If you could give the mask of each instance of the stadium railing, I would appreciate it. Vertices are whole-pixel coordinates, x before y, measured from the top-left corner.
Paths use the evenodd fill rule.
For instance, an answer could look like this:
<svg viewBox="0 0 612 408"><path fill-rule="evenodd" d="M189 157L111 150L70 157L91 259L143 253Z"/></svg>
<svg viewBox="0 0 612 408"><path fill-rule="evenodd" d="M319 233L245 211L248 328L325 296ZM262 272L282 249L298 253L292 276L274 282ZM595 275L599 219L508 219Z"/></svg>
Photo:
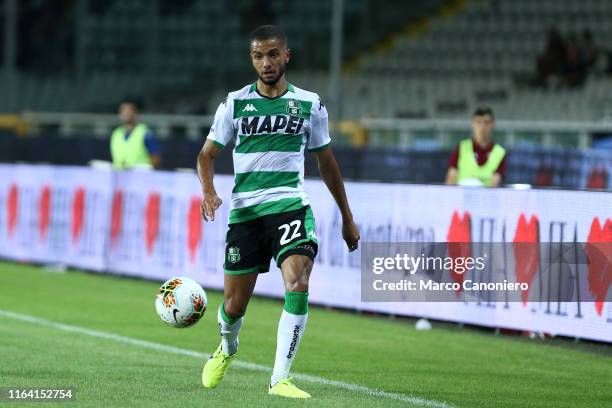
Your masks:
<svg viewBox="0 0 612 408"><path fill-rule="evenodd" d="M360 146L366 144L373 147L397 146L420 149L431 149L450 148L460 140L469 136L471 132L470 120L442 119L384 119L364 118L358 121L352 122L352 126L340 126L339 131L347 136L346 140L348 144ZM569 121L529 121L497 120L494 138L507 147L520 146L554 146L584 149L591 147L593 134L612 133L612 121L589 122ZM115 114L25 112L20 116L28 125L29 132L35 134L47 129L57 129L59 136L68 136L80 132L87 131L96 137L106 138L118 123L118 118ZM152 127L159 139L167 139L177 132L184 135L191 140L199 140L205 135L212 124L214 116L186 115L142 114L140 120Z"/></svg>
<svg viewBox="0 0 612 408"><path fill-rule="evenodd" d="M368 145L375 146L409 146L413 148L446 148L454 146L458 141L469 136L471 132L471 124L469 120L423 120L401 119L366 119L361 120L362 125L368 130ZM606 133L612 134L612 121L590 122L566 121L528 121L498 120L496 124L494 138L501 143L509 147L524 145L559 146L583 149L591 147L593 134Z"/></svg>
<svg viewBox="0 0 612 408"><path fill-rule="evenodd" d="M46 129L57 129L59 136L69 136L73 134L88 132L95 137L108 138L113 129L118 126L119 120L116 114L72 113L56 113L24 112L22 117L28 125L31 133L35 134L40 133ZM178 128L190 139L199 139L206 134L212 123L215 116L187 115L142 114L139 119L153 129L157 137L161 139L168 139Z"/></svg>

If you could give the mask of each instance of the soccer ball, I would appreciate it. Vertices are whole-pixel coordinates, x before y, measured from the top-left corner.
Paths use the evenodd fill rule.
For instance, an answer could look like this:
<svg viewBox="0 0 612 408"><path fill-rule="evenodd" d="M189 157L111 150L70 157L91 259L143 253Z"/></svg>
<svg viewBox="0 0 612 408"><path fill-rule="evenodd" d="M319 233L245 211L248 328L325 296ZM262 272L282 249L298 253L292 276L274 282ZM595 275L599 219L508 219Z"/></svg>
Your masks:
<svg viewBox="0 0 612 408"><path fill-rule="evenodd" d="M175 327L180 328L192 326L200 320L206 310L207 304L207 298L204 289L196 282L190 278L182 277L174 277L163 283L157 293L155 304L157 313L162 320L168 324Z"/></svg>

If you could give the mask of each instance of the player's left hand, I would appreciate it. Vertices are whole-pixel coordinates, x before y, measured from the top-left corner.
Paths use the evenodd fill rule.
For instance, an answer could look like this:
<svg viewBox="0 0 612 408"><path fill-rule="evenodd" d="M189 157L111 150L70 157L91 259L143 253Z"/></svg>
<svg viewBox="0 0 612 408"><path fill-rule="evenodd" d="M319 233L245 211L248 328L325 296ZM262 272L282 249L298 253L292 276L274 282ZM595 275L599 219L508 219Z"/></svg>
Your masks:
<svg viewBox="0 0 612 408"><path fill-rule="evenodd" d="M343 238L347 245L350 253L358 248L358 243L360 236L359 230L357 226L353 220L343 222L342 232Z"/></svg>

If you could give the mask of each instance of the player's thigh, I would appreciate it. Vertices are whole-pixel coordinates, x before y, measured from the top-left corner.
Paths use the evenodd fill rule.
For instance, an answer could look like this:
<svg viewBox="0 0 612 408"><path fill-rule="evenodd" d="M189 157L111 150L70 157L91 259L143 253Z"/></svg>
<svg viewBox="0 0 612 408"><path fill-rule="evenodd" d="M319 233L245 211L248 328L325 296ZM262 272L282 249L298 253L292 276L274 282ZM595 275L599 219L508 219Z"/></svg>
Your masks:
<svg viewBox="0 0 612 408"><path fill-rule="evenodd" d="M271 237L270 249L273 257L276 262L278 267L280 268L284 260L291 255L303 255L313 260L316 256L318 249L318 241L315 230L315 221L312 211L308 205L302 209L284 213L276 214L272 217L267 218L265 227Z"/></svg>
<svg viewBox="0 0 612 408"><path fill-rule="evenodd" d="M240 223L230 224L226 237L226 243L224 267L224 271L225 275L239 275L256 274L269 271L270 254L270 250L261 238L265 228L262 222L258 219Z"/></svg>
<svg viewBox="0 0 612 408"><path fill-rule="evenodd" d="M241 315L245 312L259 273L269 271L270 250L263 246L259 238L263 227L261 222L254 220L242 223L231 224L227 232L224 268L224 295L225 311L231 315Z"/></svg>
<svg viewBox="0 0 612 408"><path fill-rule="evenodd" d="M309 279L313 266L313 260L308 256L297 254L288 256L284 259L280 267L282 273L286 292L307 292L308 290Z"/></svg>
<svg viewBox="0 0 612 408"><path fill-rule="evenodd" d="M307 291L308 281L314 260L318 250L318 243L315 228L315 219L309 206L302 209L276 215L273 219L273 224L266 227L274 234L271 247L272 254L283 274L286 290L291 291Z"/></svg>

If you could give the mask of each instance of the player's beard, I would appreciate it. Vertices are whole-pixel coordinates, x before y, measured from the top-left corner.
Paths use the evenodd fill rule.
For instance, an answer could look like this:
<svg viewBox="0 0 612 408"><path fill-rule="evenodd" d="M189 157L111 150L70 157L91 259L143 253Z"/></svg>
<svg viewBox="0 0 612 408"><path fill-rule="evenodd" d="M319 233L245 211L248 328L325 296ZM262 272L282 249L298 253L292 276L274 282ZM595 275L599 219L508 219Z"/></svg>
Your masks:
<svg viewBox="0 0 612 408"><path fill-rule="evenodd" d="M263 76L258 73L258 76L261 81L266 85L270 86L274 86L286 72L286 64L281 65L278 70L278 75L272 79L266 80L265 80Z"/></svg>

